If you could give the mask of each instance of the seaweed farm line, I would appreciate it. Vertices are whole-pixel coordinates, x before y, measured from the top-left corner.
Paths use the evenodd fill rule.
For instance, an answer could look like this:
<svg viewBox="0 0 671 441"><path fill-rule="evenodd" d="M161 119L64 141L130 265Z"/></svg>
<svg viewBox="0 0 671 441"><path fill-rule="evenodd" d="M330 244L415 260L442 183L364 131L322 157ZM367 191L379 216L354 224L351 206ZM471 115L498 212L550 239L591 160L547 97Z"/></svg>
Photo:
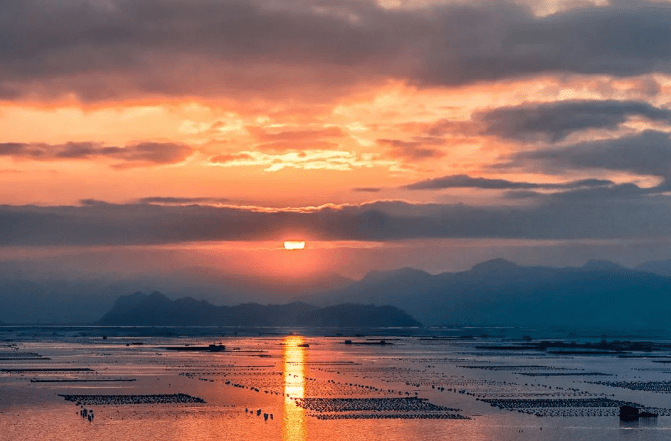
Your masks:
<svg viewBox="0 0 671 441"><path fill-rule="evenodd" d="M660 339L636 342L610 342L582 338L583 343L572 343L568 337L553 342L509 337L467 336L465 330L452 330L452 335L392 336L388 330L383 335L319 336L281 330L265 335L238 335L231 331L164 333L96 328L14 329L0 326L0 440L324 440L433 440L456 439L465 441L560 440L671 440L671 342ZM631 406L658 416L624 422L618 418L619 406Z"/></svg>

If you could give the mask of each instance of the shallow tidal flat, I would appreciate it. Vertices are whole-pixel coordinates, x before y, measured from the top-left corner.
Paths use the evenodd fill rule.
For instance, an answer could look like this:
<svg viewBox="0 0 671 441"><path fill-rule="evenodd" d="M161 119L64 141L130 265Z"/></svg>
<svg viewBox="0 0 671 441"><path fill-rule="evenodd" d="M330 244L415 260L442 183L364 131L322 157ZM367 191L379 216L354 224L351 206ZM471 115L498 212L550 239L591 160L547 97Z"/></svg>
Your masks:
<svg viewBox="0 0 671 441"><path fill-rule="evenodd" d="M191 330L188 337L130 335L128 329L120 336L98 330L70 329L50 335L5 329L0 335L0 439L45 440L146 440L407 440L411 439L528 440L659 440L671 437L671 370L656 362L671 355L667 342L659 340L651 351L566 351L531 348L502 337L400 337L360 336L353 339L371 344L344 344L352 336L324 337L295 335L235 336L226 331L201 337ZM630 404L658 414L657 418L624 423L617 417L620 404ZM174 347L199 348L195 350L169 350Z"/></svg>

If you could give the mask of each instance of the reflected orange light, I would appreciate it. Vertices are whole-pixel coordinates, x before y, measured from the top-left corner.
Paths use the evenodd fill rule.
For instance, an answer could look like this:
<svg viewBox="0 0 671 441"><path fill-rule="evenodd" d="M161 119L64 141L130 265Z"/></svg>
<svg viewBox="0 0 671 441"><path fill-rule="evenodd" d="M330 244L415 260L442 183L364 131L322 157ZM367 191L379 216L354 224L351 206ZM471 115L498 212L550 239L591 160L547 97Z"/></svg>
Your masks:
<svg viewBox="0 0 671 441"><path fill-rule="evenodd" d="M305 348L300 346L305 342L302 336L287 336L284 340L283 362L284 374L284 410L282 430L282 439L286 441L303 441L307 439L306 420L305 409L296 405L295 400L305 398L305 378L304 374Z"/></svg>

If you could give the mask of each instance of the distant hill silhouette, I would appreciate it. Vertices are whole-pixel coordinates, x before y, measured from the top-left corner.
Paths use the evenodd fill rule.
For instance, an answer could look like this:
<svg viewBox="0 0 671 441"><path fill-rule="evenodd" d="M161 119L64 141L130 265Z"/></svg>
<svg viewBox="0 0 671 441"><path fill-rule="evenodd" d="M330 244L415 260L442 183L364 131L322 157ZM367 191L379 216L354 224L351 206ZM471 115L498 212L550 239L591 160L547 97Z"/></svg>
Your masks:
<svg viewBox="0 0 671 441"><path fill-rule="evenodd" d="M309 300L314 303L324 305L355 300L378 305L392 305L404 310L426 325L498 325L513 326L540 325L627 328L671 328L671 278L637 270L628 269L609 261L592 261L578 268L523 267L502 259L496 259L476 265L468 271L432 275L419 271L405 269L396 271L376 272L349 286L318 295Z"/></svg>
<svg viewBox="0 0 671 441"><path fill-rule="evenodd" d="M662 261L652 261L641 264L636 267L637 270L644 271L663 276L671 277L671 260L664 260Z"/></svg>
<svg viewBox="0 0 671 441"><path fill-rule="evenodd" d="M163 273L151 272L129 276L112 272L90 273L79 273L68 270L59 271L54 265L45 270L44 266L30 262L17 261L13 262L0 262L0 301L2 316L8 323L39 324L86 324L95 321L112 308L116 299L121 294L139 291L147 292L160 291L172 299L190 296L206 300L218 305L233 305L252 301L265 304L277 303L279 298L291 301L302 296L346 286L354 281L329 272L298 278L264 278L221 272L215 268L201 267L188 267ZM76 261L67 268L76 267ZM95 261L95 256L91 256L91 260Z"/></svg>
<svg viewBox="0 0 671 441"><path fill-rule="evenodd" d="M131 295L119 297L113 307L98 323L102 325L125 326L130 325L153 326L301 326L332 327L401 327L422 326L419 322L395 307L354 304L342 304L322 308L299 302L282 305L264 305L250 303L233 306L215 306L205 301L188 298L172 300L157 291L149 295L139 292Z"/></svg>

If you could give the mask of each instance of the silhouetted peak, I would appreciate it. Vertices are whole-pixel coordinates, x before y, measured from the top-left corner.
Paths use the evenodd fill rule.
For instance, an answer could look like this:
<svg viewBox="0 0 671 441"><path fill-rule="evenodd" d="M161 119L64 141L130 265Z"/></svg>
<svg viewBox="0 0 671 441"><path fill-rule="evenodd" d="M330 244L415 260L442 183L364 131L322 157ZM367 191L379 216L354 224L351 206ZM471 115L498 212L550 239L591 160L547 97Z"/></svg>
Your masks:
<svg viewBox="0 0 671 441"><path fill-rule="evenodd" d="M383 281L389 279L394 279L399 278L404 279L408 279L420 277L430 276L430 274L424 271L411 268L400 268L400 269L388 271L372 271L366 274L361 281L365 283L373 283Z"/></svg>
<svg viewBox="0 0 671 441"><path fill-rule="evenodd" d="M138 291L131 294L118 297L121 299L121 298L131 300L137 300L144 299L148 296L146 294L140 291Z"/></svg>
<svg viewBox="0 0 671 441"><path fill-rule="evenodd" d="M139 291L129 295L123 295L118 298L115 303L115 307L126 309L130 309L138 307L141 305L158 305L171 303L170 299L158 291L155 291L148 295Z"/></svg>
<svg viewBox="0 0 671 441"><path fill-rule="evenodd" d="M149 295L147 297L148 299L157 300L169 300L167 296L158 291L154 291Z"/></svg>
<svg viewBox="0 0 671 441"><path fill-rule="evenodd" d="M470 271L479 272L502 272L516 269L520 268L518 265L502 258L498 258L483 262L473 266Z"/></svg>
<svg viewBox="0 0 671 441"><path fill-rule="evenodd" d="M120 296L116 301L115 304L120 306L122 305L126 306L131 305L137 305L145 301L149 297L144 293L139 291L132 294Z"/></svg>
<svg viewBox="0 0 671 441"><path fill-rule="evenodd" d="M203 300L197 300L192 297L185 297L183 298L177 299L176 298L175 303L184 304L182 305L204 304L209 304L207 301ZM156 299L160 299L162 301L170 301L168 298L163 295L159 293L160 297L157 296Z"/></svg>
<svg viewBox="0 0 671 441"><path fill-rule="evenodd" d="M611 270L621 270L625 268L614 262L607 260L600 260L592 259L585 263L583 269L596 271Z"/></svg>
<svg viewBox="0 0 671 441"><path fill-rule="evenodd" d="M314 306L301 301L296 301L289 303L285 304L285 306L289 307L304 308L314 308ZM274 306L276 305L271 305Z"/></svg>

